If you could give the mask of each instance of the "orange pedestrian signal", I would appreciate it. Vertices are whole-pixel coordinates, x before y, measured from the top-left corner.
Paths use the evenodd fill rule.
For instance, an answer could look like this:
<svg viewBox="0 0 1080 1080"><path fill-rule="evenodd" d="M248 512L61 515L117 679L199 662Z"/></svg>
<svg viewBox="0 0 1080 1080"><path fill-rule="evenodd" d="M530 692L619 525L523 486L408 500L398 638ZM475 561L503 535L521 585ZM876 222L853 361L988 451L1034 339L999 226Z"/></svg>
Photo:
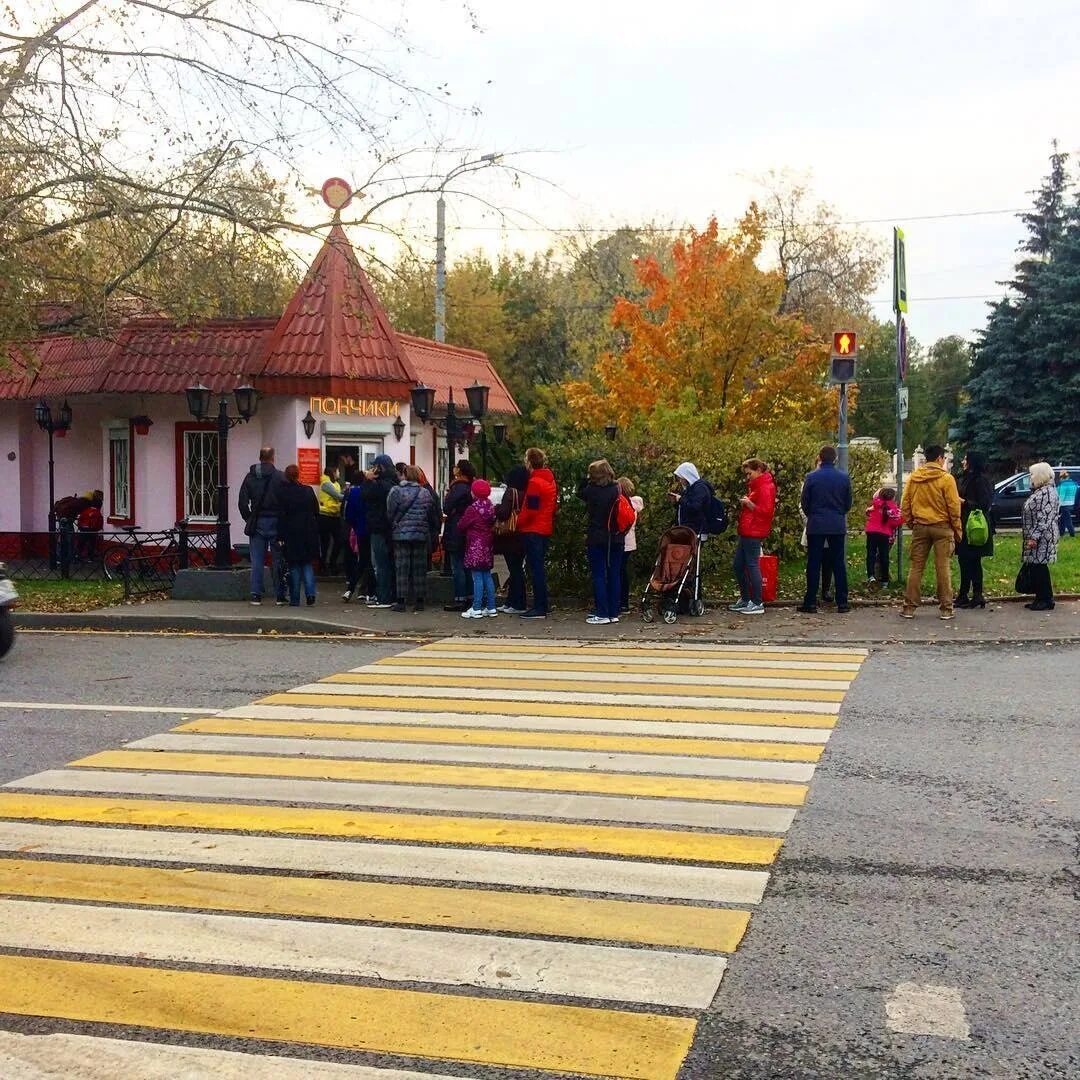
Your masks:
<svg viewBox="0 0 1080 1080"><path fill-rule="evenodd" d="M835 356L847 356L852 357L857 354L857 337L855 332L851 331L841 331L833 334L833 343L832 354Z"/></svg>

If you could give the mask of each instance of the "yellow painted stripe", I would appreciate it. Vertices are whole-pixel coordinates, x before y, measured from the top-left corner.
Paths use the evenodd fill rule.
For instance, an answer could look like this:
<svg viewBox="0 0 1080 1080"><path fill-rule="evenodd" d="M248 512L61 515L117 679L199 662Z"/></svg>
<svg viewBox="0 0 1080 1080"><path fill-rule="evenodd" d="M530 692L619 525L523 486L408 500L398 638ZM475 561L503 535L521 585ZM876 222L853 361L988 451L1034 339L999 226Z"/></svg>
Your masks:
<svg viewBox="0 0 1080 1080"><path fill-rule="evenodd" d="M675 904L594 899L488 890L229 873L213 871L10 859L0 861L0 894L8 896L80 900L101 903L137 904L158 907L284 915L443 928L458 928L692 948L732 953L745 932L750 912Z"/></svg>
<svg viewBox="0 0 1080 1080"><path fill-rule="evenodd" d="M548 716L595 719L648 720L693 723L725 723L832 729L838 721L835 714L807 713L744 709L719 709L553 702L457 700L452 697L440 698L409 697L406 693L391 698L375 695L324 694L291 692L274 694L258 700L255 704L298 706L323 706L337 708L362 708L384 711L391 706L396 710L412 712L449 712L473 715Z"/></svg>
<svg viewBox="0 0 1080 1080"><path fill-rule="evenodd" d="M0 957L0 1013L159 1029L507 1067L641 1080L674 1080L697 1026L693 1020L652 1014L283 979L4 955Z"/></svg>
<svg viewBox="0 0 1080 1080"><path fill-rule="evenodd" d="M0 792L0 818L77 822L105 824L319 836L595 854L709 863L766 864L773 862L782 844L779 838L615 826L321 809L50 795L36 795Z"/></svg>
<svg viewBox="0 0 1080 1080"><path fill-rule="evenodd" d="M590 643L536 642L505 643L487 642L480 644L469 641L446 640L417 647L412 653L422 653L449 649L480 654L501 653L508 654L526 652L580 653L585 655L650 657L655 658L733 659L744 660L749 659L832 662L860 664L867 657L862 651L812 652L796 652L766 649L745 651L730 649L708 649L625 646L597 646Z"/></svg>
<svg viewBox="0 0 1080 1080"><path fill-rule="evenodd" d="M699 667L688 667L661 663L646 665L620 665L618 660L602 666L579 662L552 660L525 660L513 658L513 670L582 672L587 673L605 671L611 674L623 673L632 674L706 677L711 676L781 679L806 679L834 681L850 685L857 673L853 671L784 668L768 669L751 667L753 661L748 661L748 666L710 665ZM470 663L457 658L410 654L381 658L376 664L380 666L411 666L422 665L460 671Z"/></svg>
<svg viewBox="0 0 1080 1080"><path fill-rule="evenodd" d="M362 741L558 749L605 752L660 754L807 762L818 762L824 749L822 745L695 738L632 736L525 731L502 729L432 727L391 724L380 725L332 722L248 719L212 717L183 724L172 730L210 734L332 738Z"/></svg>
<svg viewBox="0 0 1080 1080"><path fill-rule="evenodd" d="M521 790L542 790L581 793L795 806L804 804L807 785L771 782L565 770L302 757L133 750L104 751L70 763L75 767L136 770L144 772L172 772L456 786Z"/></svg>
<svg viewBox="0 0 1080 1080"><path fill-rule="evenodd" d="M479 673L474 675L430 676L417 677L417 681L426 687L528 691L540 694L547 691L618 695L637 694L701 698L728 698L841 702L845 696L842 690L799 689L750 686L689 686L683 683L663 683L631 684L617 682L593 682L553 679L533 684L511 677L489 677ZM324 683L365 685L370 684L386 685L399 677L392 674L360 673L348 672L329 676L318 681Z"/></svg>

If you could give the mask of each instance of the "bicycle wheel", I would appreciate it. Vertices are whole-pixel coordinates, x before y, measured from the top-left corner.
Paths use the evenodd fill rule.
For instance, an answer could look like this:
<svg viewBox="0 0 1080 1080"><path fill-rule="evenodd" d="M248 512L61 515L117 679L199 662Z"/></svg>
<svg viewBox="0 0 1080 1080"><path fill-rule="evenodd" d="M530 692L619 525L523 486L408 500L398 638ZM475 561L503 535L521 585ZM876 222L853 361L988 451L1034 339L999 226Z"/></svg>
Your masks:
<svg viewBox="0 0 1080 1080"><path fill-rule="evenodd" d="M108 580L115 581L122 580L122 565L127 557L128 551L124 545L116 545L107 549L102 558L102 568L104 575Z"/></svg>

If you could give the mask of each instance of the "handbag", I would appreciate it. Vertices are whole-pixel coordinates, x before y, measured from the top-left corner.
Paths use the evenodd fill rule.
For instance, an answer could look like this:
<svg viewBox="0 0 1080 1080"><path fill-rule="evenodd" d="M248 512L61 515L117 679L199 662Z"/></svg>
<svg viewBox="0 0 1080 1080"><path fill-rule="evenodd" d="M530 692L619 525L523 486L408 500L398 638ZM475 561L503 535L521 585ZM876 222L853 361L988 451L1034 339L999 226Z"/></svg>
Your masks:
<svg viewBox="0 0 1080 1080"><path fill-rule="evenodd" d="M1016 578L1015 585L1015 592L1022 594L1034 594L1036 591L1034 580L1034 564L1024 562L1021 566Z"/></svg>
<svg viewBox="0 0 1080 1080"><path fill-rule="evenodd" d="M505 536L517 533L520 496L516 488L510 488L514 493L512 500L512 507L508 516L505 520L496 520L494 526L494 534L497 536Z"/></svg>

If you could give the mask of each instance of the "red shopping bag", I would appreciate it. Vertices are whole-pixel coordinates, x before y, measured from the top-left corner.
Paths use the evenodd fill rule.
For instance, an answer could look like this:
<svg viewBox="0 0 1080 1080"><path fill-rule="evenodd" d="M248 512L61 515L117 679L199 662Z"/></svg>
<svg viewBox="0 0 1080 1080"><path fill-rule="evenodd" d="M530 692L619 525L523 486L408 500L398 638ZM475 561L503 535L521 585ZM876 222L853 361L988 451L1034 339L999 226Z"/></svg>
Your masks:
<svg viewBox="0 0 1080 1080"><path fill-rule="evenodd" d="M779 563L778 555L762 555L759 560L762 577L762 600L768 603L775 602L777 598Z"/></svg>

